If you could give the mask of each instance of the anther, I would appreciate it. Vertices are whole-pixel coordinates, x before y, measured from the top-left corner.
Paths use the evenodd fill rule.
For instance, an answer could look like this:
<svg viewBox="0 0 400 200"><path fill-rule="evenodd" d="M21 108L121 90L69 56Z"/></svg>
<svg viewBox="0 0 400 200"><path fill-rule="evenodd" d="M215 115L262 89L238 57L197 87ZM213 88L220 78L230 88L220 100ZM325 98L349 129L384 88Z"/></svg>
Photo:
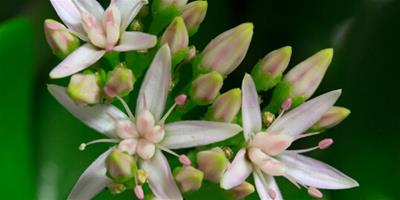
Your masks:
<svg viewBox="0 0 400 200"><path fill-rule="evenodd" d="M309 187L308 190L308 194L313 197L316 198L321 198L323 197L323 193L319 190L318 189L313 187Z"/></svg>
<svg viewBox="0 0 400 200"><path fill-rule="evenodd" d="M191 161L187 156L183 154L179 156L179 160L182 165L189 166L193 163Z"/></svg>
<svg viewBox="0 0 400 200"><path fill-rule="evenodd" d="M87 146L98 143L118 143L119 141L115 139L97 139L99 140L95 140L87 143L82 143L79 145L79 149L80 151L84 151L85 150Z"/></svg>
<svg viewBox="0 0 400 200"><path fill-rule="evenodd" d="M329 148L334 142L333 139L329 138L325 139L324 139L320 141L318 145L321 150Z"/></svg>
<svg viewBox="0 0 400 200"><path fill-rule="evenodd" d="M182 94L180 95L175 98L175 102L178 106L182 106L185 105L185 104L187 100L187 96L186 94Z"/></svg>
<svg viewBox="0 0 400 200"><path fill-rule="evenodd" d="M144 192L142 186L138 185L136 187L135 185L134 192L136 196L139 200L143 200L144 198Z"/></svg>
<svg viewBox="0 0 400 200"><path fill-rule="evenodd" d="M289 98L287 99L283 102L281 107L283 111L286 111L290 109L292 105L292 98Z"/></svg>

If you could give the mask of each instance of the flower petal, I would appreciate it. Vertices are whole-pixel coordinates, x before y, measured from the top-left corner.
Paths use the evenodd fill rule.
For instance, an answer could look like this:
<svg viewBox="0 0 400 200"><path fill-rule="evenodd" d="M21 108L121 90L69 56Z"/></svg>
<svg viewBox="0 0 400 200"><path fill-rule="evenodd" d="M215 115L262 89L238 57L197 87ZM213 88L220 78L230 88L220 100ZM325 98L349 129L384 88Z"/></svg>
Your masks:
<svg viewBox="0 0 400 200"><path fill-rule="evenodd" d="M219 185L223 188L227 190L237 186L244 182L251 173L253 171L252 168L251 164L246 160L246 149L242 149L237 152L237 153L234 159L231 164L227 169L224 174Z"/></svg>
<svg viewBox="0 0 400 200"><path fill-rule="evenodd" d="M122 36L120 40L119 45L114 48L115 51L125 52L126 51L140 50L147 49L151 48L155 46L157 42L157 37L153 35L140 32L125 32Z"/></svg>
<svg viewBox="0 0 400 200"><path fill-rule="evenodd" d="M280 190L273 176L265 175L267 174L261 174L260 177L257 173L253 173L256 189L259 196L261 200L283 200ZM269 190L273 191L275 195L275 199L271 198L270 193L269 195Z"/></svg>
<svg viewBox="0 0 400 200"><path fill-rule="evenodd" d="M241 127L235 124L215 122L201 121L182 121L166 124L165 127L166 135L164 140L162 141L162 145L168 148L173 149L187 148L192 147L205 145L225 140L235 135L241 131Z"/></svg>
<svg viewBox="0 0 400 200"><path fill-rule="evenodd" d="M170 50L167 44L160 48L148 70L142 83L138 97L137 101L136 112L137 117L142 111L146 109L151 112L154 116L157 122L159 121L163 113L167 98L170 84L171 74L171 57Z"/></svg>
<svg viewBox="0 0 400 200"><path fill-rule="evenodd" d="M63 78L69 76L82 70L97 62L105 53L105 51L99 50L95 47L88 43L87 43L76 50L66 58L59 64L50 72L50 77L54 79L59 78Z"/></svg>
<svg viewBox="0 0 400 200"><path fill-rule="evenodd" d="M97 0L72 0L78 6L80 10L94 16L98 21L102 21L103 19L104 13L104 9L101 5ZM70 1L71 0L66 0L66 1Z"/></svg>
<svg viewBox="0 0 400 200"><path fill-rule="evenodd" d="M101 191L105 187L113 181L107 177L106 174L105 160L110 153L112 149L111 147L110 149L101 155L86 169L77 182L69 195L67 199L70 200L76 200L91 199Z"/></svg>
<svg viewBox="0 0 400 200"><path fill-rule="evenodd" d="M286 165L287 169L287 174L291 177L296 181L302 184L313 187L324 189L343 189L352 188L360 185L354 180L341 172L330 166L317 160L299 154L289 153L284 153L277 158Z"/></svg>
<svg viewBox="0 0 400 200"><path fill-rule="evenodd" d="M56 98L59 103L63 105L66 109L88 126L96 130L101 133L113 138L117 137L114 131L115 126L112 118L117 119L128 119L128 117L121 111L117 108L112 105L96 104L98 105L90 106L78 105L71 99L67 93L65 88L60 86L54 85L48 85L48 89L51 94Z"/></svg>
<svg viewBox="0 0 400 200"><path fill-rule="evenodd" d="M83 28L82 24L81 15L75 4L74 4L72 0L50 0L50 1L58 15L65 25L75 34L83 40L87 41L88 39L86 33Z"/></svg>
<svg viewBox="0 0 400 200"><path fill-rule="evenodd" d="M148 179L150 187L157 199L170 199L179 200L183 198L177 186L171 173L171 169L167 160L160 150L158 149L151 160L141 161L141 168L146 171L148 175Z"/></svg>
<svg viewBox="0 0 400 200"><path fill-rule="evenodd" d="M279 131L284 134L295 136L301 134L308 129L322 117L322 115L326 113L334 104L337 100L341 94L341 90L336 90L324 94L315 98L310 100L284 115L280 118L273 122L273 124L269 127L267 131Z"/></svg>
<svg viewBox="0 0 400 200"><path fill-rule="evenodd" d="M121 29L122 31L126 30L126 29L143 6L144 5L148 3L148 1L146 0L115 0L114 3L116 4L120 11L121 15Z"/></svg>
<svg viewBox="0 0 400 200"><path fill-rule="evenodd" d="M254 82L252 78L249 74L246 74L243 80L242 87L242 91L243 95L242 98L242 120L244 133L246 140L249 138L250 133L255 133L261 131L261 126L262 126L260 106L259 99Z"/></svg>

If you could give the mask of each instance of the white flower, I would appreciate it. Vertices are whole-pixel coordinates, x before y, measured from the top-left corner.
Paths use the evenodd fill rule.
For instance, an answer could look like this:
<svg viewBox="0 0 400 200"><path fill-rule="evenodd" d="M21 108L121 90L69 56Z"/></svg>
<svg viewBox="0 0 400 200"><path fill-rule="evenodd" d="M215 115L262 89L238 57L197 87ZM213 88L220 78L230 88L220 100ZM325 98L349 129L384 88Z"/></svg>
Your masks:
<svg viewBox="0 0 400 200"><path fill-rule="evenodd" d="M162 199L171 199L178 200L183 198L172 176L168 162L162 153L164 151L180 157L170 149L176 149L193 147L212 143L224 140L233 136L241 131L241 127L235 124L199 121L183 121L164 124L165 120L175 106L175 105L163 116L170 83L171 60L169 47L165 44L159 51L155 57L146 75L141 87L139 94L135 113L137 117L133 116L126 104L122 101L127 109L128 116L114 106L110 105L81 106L76 104L66 93L63 87L52 85L48 86L50 93L65 107L75 116L90 127L112 138L111 140L99 140L101 141L114 141L118 143L118 148L136 157L139 161L141 168L147 172L150 187L157 198ZM90 199L112 181L106 176L105 159L111 151L107 151L98 158L83 174L78 181L71 193L68 199Z"/></svg>
<svg viewBox="0 0 400 200"><path fill-rule="evenodd" d="M321 197L322 195L317 188L328 189L342 189L355 187L359 184L354 180L330 166L326 164L308 157L298 154L317 149L323 149L332 144L332 140L328 139L321 141L317 147L304 150L287 150L293 141L318 133L302 134L316 122L332 107L341 94L340 90L330 92L315 98L305 103L293 110L277 118L266 131L262 131L261 115L257 92L251 76L246 75L243 81L242 88L243 96L242 105L243 130L247 146L239 151L230 166L225 173L220 184L225 189L230 189L242 183L252 172L260 199L266 200L275 199L275 200L282 199L279 189L274 179L274 176L283 176L297 186L302 186L308 188L309 194L315 197Z"/></svg>
<svg viewBox="0 0 400 200"><path fill-rule="evenodd" d="M61 19L68 28L68 30L76 35L81 39L87 43L83 45L72 53L50 72L50 78L62 78L71 75L88 67L96 62L108 51L118 51L123 52L127 51L147 49L156 45L157 40L156 36L139 32L124 32L134 18L139 12L143 5L147 4L147 0L112 0L109 6L106 10L95 0L51 0L52 5Z"/></svg>

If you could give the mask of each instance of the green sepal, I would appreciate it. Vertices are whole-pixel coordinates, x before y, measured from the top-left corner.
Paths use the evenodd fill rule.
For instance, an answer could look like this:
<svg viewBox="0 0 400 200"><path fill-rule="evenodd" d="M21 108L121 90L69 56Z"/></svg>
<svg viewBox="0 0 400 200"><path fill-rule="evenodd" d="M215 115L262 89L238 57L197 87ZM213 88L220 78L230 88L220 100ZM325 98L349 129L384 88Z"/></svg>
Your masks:
<svg viewBox="0 0 400 200"><path fill-rule="evenodd" d="M187 56L188 52L188 48L184 48L175 53L172 57L172 69L174 72L175 67L184 60Z"/></svg>
<svg viewBox="0 0 400 200"><path fill-rule="evenodd" d="M277 77L273 78L271 74L272 73L267 72L267 73L262 72L261 67L264 63L263 59L262 61L261 59L255 66L252 71L252 73L251 73L255 83L258 92L259 91L267 91L272 88L281 81L282 77L282 75L278 75Z"/></svg>
<svg viewBox="0 0 400 200"><path fill-rule="evenodd" d="M167 7L163 8L159 8L159 0L155 0L153 4L152 10L153 14L153 19L151 25L150 23L149 32L150 34L159 35L163 29L164 29L172 22L175 17L179 16L181 12L179 10L175 5L171 5Z"/></svg>
<svg viewBox="0 0 400 200"><path fill-rule="evenodd" d="M191 37L195 35L198 31L199 30L199 26L195 27L194 27L189 30L188 31L189 37Z"/></svg>
<svg viewBox="0 0 400 200"><path fill-rule="evenodd" d="M283 102L290 97L290 92L292 87L290 82L285 81L281 81L275 88L273 92L272 97L270 102L263 110L263 112L267 112L266 111L276 114L280 111L281 107ZM292 99L292 102L294 102L294 99Z"/></svg>

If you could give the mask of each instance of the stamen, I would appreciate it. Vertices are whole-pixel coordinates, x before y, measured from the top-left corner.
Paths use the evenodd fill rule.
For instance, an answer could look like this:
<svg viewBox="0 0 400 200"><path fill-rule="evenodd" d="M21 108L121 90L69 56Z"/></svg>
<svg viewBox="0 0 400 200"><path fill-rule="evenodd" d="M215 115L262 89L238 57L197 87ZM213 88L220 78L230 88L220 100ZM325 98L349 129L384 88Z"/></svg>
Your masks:
<svg viewBox="0 0 400 200"><path fill-rule="evenodd" d="M285 152L289 153L293 153L300 154L310 152L321 148L318 146L314 147L308 148L307 149L293 150L286 150Z"/></svg>
<svg viewBox="0 0 400 200"><path fill-rule="evenodd" d="M313 197L316 198L321 198L323 197L323 193L319 190L318 189L313 187L309 187L308 190L308 194Z"/></svg>
<svg viewBox="0 0 400 200"><path fill-rule="evenodd" d="M319 142L319 145L318 145L321 150L329 148L334 142L333 139L329 138L325 139L324 139Z"/></svg>
<svg viewBox="0 0 400 200"><path fill-rule="evenodd" d="M138 185L136 187L135 185L134 192L136 196L139 200L143 200L144 198L144 192L142 186Z"/></svg>
<svg viewBox="0 0 400 200"><path fill-rule="evenodd" d="M161 119L159 123L160 124L164 124L165 121L176 107L177 105L177 103L174 103L174 104L167 112Z"/></svg>
<svg viewBox="0 0 400 200"><path fill-rule="evenodd" d="M281 106L281 107L283 111L287 111L291 108L292 104L292 98L289 97L289 98L284 101Z"/></svg>
<svg viewBox="0 0 400 200"><path fill-rule="evenodd" d="M80 144L79 149L80 151L84 151L85 150L87 146L98 143L118 143L119 141L115 139L97 139L99 140L90 141L92 142L84 143Z"/></svg>
<svg viewBox="0 0 400 200"><path fill-rule="evenodd" d="M292 179L289 175L286 174L282 176L284 177L297 187L299 189L301 189L301 187L294 179L293 181L293 177Z"/></svg>
<svg viewBox="0 0 400 200"><path fill-rule="evenodd" d="M121 103L125 109L128 115L131 120L134 120L135 118L126 102L125 103L124 99L118 96L116 96L117 98Z"/></svg>
<svg viewBox="0 0 400 200"><path fill-rule="evenodd" d="M177 157L182 165L189 166L192 164L191 160L185 155L184 154L180 155L161 145L157 144L157 147L163 151L164 151L172 155Z"/></svg>
<svg viewBox="0 0 400 200"><path fill-rule="evenodd" d="M178 95L175 99L175 103L179 106L183 106L186 102L187 98L187 95L185 94L180 94L182 95Z"/></svg>
<svg viewBox="0 0 400 200"><path fill-rule="evenodd" d="M297 136L295 140L296 140L312 136L320 134L320 132L312 132L310 133L305 133L298 136Z"/></svg>

